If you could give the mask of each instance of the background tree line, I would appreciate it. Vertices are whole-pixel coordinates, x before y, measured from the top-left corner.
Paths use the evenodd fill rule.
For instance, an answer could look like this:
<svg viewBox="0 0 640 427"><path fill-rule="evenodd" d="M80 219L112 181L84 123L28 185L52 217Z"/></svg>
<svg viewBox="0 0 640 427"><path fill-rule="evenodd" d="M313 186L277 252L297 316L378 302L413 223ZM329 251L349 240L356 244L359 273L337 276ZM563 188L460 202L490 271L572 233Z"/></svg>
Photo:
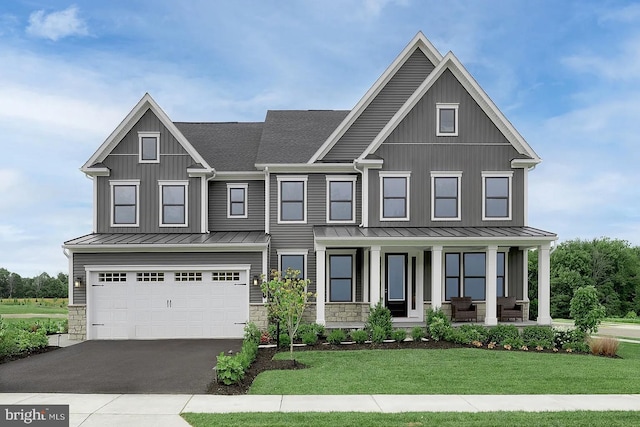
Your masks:
<svg viewBox="0 0 640 427"><path fill-rule="evenodd" d="M583 286L592 285L597 289L600 302L606 309L606 317L624 317L632 311L636 314L640 314L640 247L633 247L626 241L604 237L588 241L577 239L560 243L551 254L550 264L551 304L551 318L569 318L570 302L576 289ZM530 251L529 256L529 297L531 302L530 317L534 320L537 316L537 281L538 259L536 251Z"/></svg>
<svg viewBox="0 0 640 427"><path fill-rule="evenodd" d="M19 274L11 272L4 268L0 268L0 298L64 298L68 297L68 275L61 273L54 277L49 276L46 272L31 278L22 278Z"/></svg>

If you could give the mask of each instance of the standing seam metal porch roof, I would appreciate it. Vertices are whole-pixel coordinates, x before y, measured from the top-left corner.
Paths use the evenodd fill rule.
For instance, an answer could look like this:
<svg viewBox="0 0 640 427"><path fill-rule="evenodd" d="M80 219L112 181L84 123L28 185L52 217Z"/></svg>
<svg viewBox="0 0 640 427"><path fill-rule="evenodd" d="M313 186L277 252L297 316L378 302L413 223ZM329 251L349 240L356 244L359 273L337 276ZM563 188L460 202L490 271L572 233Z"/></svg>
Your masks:
<svg viewBox="0 0 640 427"><path fill-rule="evenodd" d="M355 226L314 226L314 237L316 241L323 241L336 240L343 241L366 240L404 240L447 241L454 240L463 242L470 239L483 240L536 240L549 241L557 239L557 234L530 227L396 227L380 227L362 228Z"/></svg>
<svg viewBox="0 0 640 427"><path fill-rule="evenodd" d="M78 247L93 247L97 249L107 246L116 246L125 247L129 245L138 247L151 246L169 246L174 247L187 246L220 246L227 245L231 246L252 245L268 245L271 237L263 231L231 231L227 232L197 233L97 233L85 235L65 242L63 246L71 248Z"/></svg>

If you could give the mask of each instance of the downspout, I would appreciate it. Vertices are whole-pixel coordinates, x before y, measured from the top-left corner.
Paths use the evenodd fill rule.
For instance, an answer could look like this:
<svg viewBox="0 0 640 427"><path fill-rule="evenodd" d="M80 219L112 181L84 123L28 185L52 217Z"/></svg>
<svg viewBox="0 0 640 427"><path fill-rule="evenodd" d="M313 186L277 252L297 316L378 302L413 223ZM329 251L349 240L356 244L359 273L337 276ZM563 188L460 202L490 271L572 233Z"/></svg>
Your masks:
<svg viewBox="0 0 640 427"><path fill-rule="evenodd" d="M74 284L73 269L73 262L72 253L68 249L63 247L63 253L68 260L68 270L69 268L68 275L68 305L72 305L74 302L74 297L73 293L74 289L73 282Z"/></svg>
<svg viewBox="0 0 640 427"><path fill-rule="evenodd" d="M365 191L368 191L368 189L365 189L364 182L364 165L362 169L363 170L359 170L357 166L357 160L356 158L353 162L353 169L361 175L361 223L359 224L359 228L362 228L364 224L364 218L365 210L364 201L365 197L364 195Z"/></svg>
<svg viewBox="0 0 640 427"><path fill-rule="evenodd" d="M265 166L264 170L265 174L265 234L270 234L270 176L269 167Z"/></svg>
<svg viewBox="0 0 640 427"><path fill-rule="evenodd" d="M90 180L92 181L93 201L92 211L93 227L93 233L97 233L97 177L90 175L85 173L85 177Z"/></svg>
<svg viewBox="0 0 640 427"><path fill-rule="evenodd" d="M204 187L201 192L201 196L203 205L203 209L201 209L205 218L201 222L206 222L205 232L208 233L210 232L209 221L208 217L209 211L209 205L208 201L209 191L209 182L216 177L216 172L215 168L212 168L212 176L208 178L203 180ZM203 175L203 179L204 177L207 175Z"/></svg>

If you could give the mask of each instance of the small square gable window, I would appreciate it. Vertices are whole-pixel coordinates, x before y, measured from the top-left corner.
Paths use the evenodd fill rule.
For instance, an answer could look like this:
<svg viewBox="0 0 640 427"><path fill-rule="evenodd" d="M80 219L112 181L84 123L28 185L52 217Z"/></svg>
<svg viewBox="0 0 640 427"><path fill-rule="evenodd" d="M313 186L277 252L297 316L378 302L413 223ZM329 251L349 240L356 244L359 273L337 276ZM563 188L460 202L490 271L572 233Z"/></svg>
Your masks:
<svg viewBox="0 0 640 427"><path fill-rule="evenodd" d="M458 136L458 104L436 104L437 115L436 120L437 121L436 128L436 136Z"/></svg>
<svg viewBox="0 0 640 427"><path fill-rule="evenodd" d="M139 142L139 163L159 163L160 133L158 132L138 132Z"/></svg>

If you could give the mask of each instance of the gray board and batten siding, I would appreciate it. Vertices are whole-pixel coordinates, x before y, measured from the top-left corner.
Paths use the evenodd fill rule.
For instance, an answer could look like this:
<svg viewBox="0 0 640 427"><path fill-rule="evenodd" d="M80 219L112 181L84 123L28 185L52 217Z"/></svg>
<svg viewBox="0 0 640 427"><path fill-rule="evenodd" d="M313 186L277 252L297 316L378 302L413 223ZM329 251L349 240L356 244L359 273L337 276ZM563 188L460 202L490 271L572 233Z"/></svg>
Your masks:
<svg viewBox="0 0 640 427"><path fill-rule="evenodd" d="M209 230L222 231L244 231L265 230L265 186L264 179L260 181L210 181L208 195L209 211L208 226ZM227 218L228 202L227 183L247 184L247 218Z"/></svg>
<svg viewBox="0 0 640 427"><path fill-rule="evenodd" d="M434 66L420 49L416 49L395 74L380 91L375 98L365 109L335 145L324 157L323 161L337 161L352 160L359 157L375 137L433 70Z"/></svg>
<svg viewBox="0 0 640 427"><path fill-rule="evenodd" d="M290 224L284 223L278 224L278 176L292 176L287 174L271 174L269 183L270 187L270 233L271 237L270 252L270 269L279 269L278 250L307 252L307 278L311 279L311 292L315 292L316 264L313 226L318 225L326 225L326 205L327 177L333 175L321 174L292 174L296 176L307 176L307 219L306 224ZM352 175L357 178L354 201L356 205L355 226L359 225L361 221L361 179L359 175ZM338 176L345 176L345 174L338 174Z"/></svg>
<svg viewBox="0 0 640 427"><path fill-rule="evenodd" d="M186 170L196 162L153 113L149 109L102 162L111 172L109 177L97 176L97 232L142 233L190 233L202 231L200 218L201 214L201 180L197 178L189 178ZM188 181L188 227L160 227L159 191L158 180L173 180ZM114 180L140 180L139 195L139 227L111 227L111 193L110 182ZM138 132L160 132L160 163L139 163L139 145Z"/></svg>
<svg viewBox="0 0 640 427"><path fill-rule="evenodd" d="M251 268L248 280L251 282L251 277L262 275L262 252L198 252L178 253L137 252L133 253L73 253L73 277L81 277L83 283L89 285L85 273L85 266L95 266L99 265L112 266L128 266L132 265L139 266L200 265L204 268L217 265L251 264ZM86 286L73 289L74 304L86 304ZM250 303L262 303L262 294L260 288L249 283L250 287Z"/></svg>

